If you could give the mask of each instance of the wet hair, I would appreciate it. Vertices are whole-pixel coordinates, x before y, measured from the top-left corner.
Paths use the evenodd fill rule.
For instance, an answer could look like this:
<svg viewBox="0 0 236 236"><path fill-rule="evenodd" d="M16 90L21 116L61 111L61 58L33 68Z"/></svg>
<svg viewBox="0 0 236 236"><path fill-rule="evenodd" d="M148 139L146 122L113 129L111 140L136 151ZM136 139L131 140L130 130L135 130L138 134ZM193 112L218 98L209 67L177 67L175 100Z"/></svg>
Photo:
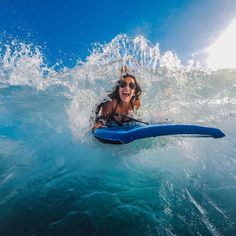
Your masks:
<svg viewBox="0 0 236 236"><path fill-rule="evenodd" d="M136 79L134 75L130 74L125 72L126 73L123 73L120 79L116 85L113 89L111 93L108 94L108 97L112 99L117 99L117 101L120 101L119 90L119 81L120 81L126 78L130 77L134 80L136 87L134 92L134 96L132 97L131 102L136 100L140 99L140 98L142 91L142 90Z"/></svg>
<svg viewBox="0 0 236 236"><path fill-rule="evenodd" d="M135 76L126 72L124 73L122 73L122 74L116 85L113 89L112 92L107 95L110 99L117 99L118 102L122 101L121 100L119 94L119 82L123 79L130 77L134 80L135 84L135 89L133 97L132 96L130 103L131 101L131 105L133 108L133 102L136 100L140 99L141 94L142 92L141 88L136 79ZM108 102L106 99L98 105L96 107L94 111L95 111L95 122L102 118L102 116L98 116L99 114L100 109Z"/></svg>

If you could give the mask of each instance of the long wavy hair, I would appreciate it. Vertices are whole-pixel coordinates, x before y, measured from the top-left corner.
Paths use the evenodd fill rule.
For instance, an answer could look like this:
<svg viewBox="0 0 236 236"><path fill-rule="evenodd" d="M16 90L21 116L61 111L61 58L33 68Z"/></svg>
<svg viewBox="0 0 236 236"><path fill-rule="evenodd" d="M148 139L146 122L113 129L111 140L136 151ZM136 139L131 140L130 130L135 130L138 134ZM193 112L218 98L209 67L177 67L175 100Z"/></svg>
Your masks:
<svg viewBox="0 0 236 236"><path fill-rule="evenodd" d="M127 70L127 66L123 65L125 66L122 66L121 73L122 74L120 78L117 82L115 86L112 90L107 96L111 99L117 99L118 102L122 101L121 100L119 94L119 82L123 79L128 78L126 77L131 77L134 81L136 86L135 89L133 97L132 96L130 103L131 101L131 105L133 108L133 102L136 100L140 99L140 98L142 91L142 90L136 79L134 75L131 74L126 72ZM98 105L96 106L95 111L95 121L100 118L98 115L100 110L107 102L106 98L105 100Z"/></svg>

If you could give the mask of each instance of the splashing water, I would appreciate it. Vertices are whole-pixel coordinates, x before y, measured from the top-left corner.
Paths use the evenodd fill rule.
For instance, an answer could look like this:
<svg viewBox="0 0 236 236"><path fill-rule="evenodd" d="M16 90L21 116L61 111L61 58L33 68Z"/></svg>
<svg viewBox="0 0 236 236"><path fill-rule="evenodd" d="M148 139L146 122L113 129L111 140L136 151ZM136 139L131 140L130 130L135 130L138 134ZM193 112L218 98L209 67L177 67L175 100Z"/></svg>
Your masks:
<svg viewBox="0 0 236 236"><path fill-rule="evenodd" d="M235 206L236 186L235 131L234 127L236 111L236 70L209 70L192 61L187 65L183 65L177 55L170 51L161 54L158 44L154 46L142 36L131 38L125 35L119 35L107 44L96 44L91 54L85 62L79 61L75 67L57 69L58 65L49 67L45 61L40 47L15 41L7 45L2 42L0 53L0 157L1 162L0 173L1 177L0 184L0 206L2 214L0 218L0 235L152 235L179 235L183 234L194 235L232 235L236 228L236 210ZM101 101L117 82L122 64L126 64L135 75L143 90L141 108L137 117L148 122L173 121L180 123L202 124L221 128L226 134L226 138L220 140L208 139L194 139L166 137L140 140L124 146L106 145L99 143L92 138L90 118L95 105Z"/></svg>

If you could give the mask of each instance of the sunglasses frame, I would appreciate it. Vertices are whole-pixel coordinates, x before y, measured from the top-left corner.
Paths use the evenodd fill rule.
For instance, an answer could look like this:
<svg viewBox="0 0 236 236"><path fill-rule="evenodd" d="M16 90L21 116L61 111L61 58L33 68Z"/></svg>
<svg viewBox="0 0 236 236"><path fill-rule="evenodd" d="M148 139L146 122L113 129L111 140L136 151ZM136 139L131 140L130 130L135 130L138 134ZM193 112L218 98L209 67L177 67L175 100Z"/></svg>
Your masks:
<svg viewBox="0 0 236 236"><path fill-rule="evenodd" d="M119 87L122 88L126 87L128 84L128 86L131 90L135 90L136 88L136 84L132 82L129 83L123 80L120 80L118 83ZM122 86L121 84L122 82Z"/></svg>

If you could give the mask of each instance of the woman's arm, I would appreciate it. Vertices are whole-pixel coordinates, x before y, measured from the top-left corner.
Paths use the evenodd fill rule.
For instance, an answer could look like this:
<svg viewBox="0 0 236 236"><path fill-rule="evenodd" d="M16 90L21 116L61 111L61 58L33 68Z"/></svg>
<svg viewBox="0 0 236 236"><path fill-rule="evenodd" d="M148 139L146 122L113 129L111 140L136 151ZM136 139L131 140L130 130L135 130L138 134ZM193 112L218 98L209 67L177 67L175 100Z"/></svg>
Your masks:
<svg viewBox="0 0 236 236"><path fill-rule="evenodd" d="M95 122L93 127L92 130L95 131L95 129L100 128L106 127L107 123L107 120L109 116L112 112L113 110L113 106L114 102L113 100L111 101L107 101L109 102L105 103L101 109L101 113L100 117L102 117L96 121Z"/></svg>

